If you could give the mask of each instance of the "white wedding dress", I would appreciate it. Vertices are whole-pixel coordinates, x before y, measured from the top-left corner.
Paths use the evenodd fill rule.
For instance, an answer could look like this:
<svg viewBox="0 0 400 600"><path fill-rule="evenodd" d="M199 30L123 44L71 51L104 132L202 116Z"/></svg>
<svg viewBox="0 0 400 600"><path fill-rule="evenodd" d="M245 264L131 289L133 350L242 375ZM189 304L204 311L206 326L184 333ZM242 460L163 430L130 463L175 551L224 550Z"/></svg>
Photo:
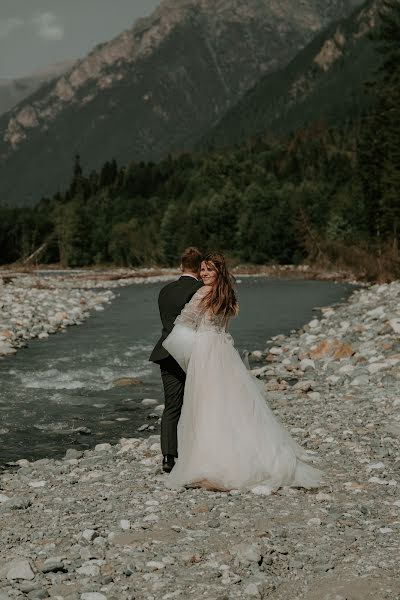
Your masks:
<svg viewBox="0 0 400 600"><path fill-rule="evenodd" d="M178 426L178 460L167 481L167 487L176 488L186 485L200 485L221 490L248 489L268 494L282 486L290 486L310 488L319 486L322 472L306 463L308 456L284 428L268 406L262 383L248 371L227 332L221 317L212 315L201 306L201 300L206 290L200 288L177 318L171 333L162 344L187 373L182 411Z"/></svg>

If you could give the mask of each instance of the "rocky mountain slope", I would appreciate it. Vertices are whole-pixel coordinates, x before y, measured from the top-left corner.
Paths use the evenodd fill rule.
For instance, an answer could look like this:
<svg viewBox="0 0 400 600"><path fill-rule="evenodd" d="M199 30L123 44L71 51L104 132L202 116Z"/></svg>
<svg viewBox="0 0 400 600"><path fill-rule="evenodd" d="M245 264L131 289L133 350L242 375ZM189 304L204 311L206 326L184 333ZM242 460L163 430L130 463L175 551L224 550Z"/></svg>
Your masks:
<svg viewBox="0 0 400 600"><path fill-rule="evenodd" d="M365 89L365 82L374 78L379 59L369 35L376 26L378 18L379 0L369 0L366 4L355 10L351 16L332 24L312 41L283 69L263 77L219 122L215 129L206 136L202 143L224 145L236 143L250 136L265 132L286 133L320 120L338 123L358 114L367 106L370 100Z"/></svg>
<svg viewBox="0 0 400 600"><path fill-rule="evenodd" d="M0 79L0 116L10 110L26 98L33 94L44 83L48 82L61 75L71 67L74 61L63 61L63 62L50 65L46 68L31 74L29 76L12 79Z"/></svg>
<svg viewBox="0 0 400 600"><path fill-rule="evenodd" d="M109 43L99 45L84 59L76 62L66 74L39 90L0 119L0 202L14 204L35 203L42 195L52 193L65 186L70 176L73 154L79 151L85 168L96 167L112 156L122 163L132 159L156 159L168 153L192 147L261 76L284 65L329 22L350 12L358 0L305 0L300 4L294 0L164 0L152 16L141 20Z"/></svg>

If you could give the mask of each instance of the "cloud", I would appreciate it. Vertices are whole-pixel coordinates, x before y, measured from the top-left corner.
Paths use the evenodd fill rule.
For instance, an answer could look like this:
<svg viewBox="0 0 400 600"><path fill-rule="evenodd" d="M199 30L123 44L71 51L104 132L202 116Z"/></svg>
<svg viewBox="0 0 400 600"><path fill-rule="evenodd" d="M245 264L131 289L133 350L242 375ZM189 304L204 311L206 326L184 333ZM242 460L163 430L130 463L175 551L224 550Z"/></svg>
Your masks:
<svg viewBox="0 0 400 600"><path fill-rule="evenodd" d="M24 21L21 19L12 17L10 18L0 19L0 39L5 38L12 32L20 28L24 25Z"/></svg>
<svg viewBox="0 0 400 600"><path fill-rule="evenodd" d="M46 12L39 15L31 20L36 28L38 36L45 40L56 41L61 40L64 36L64 31L62 27L57 23L57 18L52 12Z"/></svg>

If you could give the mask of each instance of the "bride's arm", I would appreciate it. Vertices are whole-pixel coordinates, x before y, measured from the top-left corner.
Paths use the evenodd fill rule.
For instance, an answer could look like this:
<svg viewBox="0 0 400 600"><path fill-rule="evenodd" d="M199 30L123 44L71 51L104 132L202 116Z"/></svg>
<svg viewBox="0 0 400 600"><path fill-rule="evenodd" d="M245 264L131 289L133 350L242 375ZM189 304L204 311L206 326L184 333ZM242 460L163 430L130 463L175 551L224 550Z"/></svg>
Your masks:
<svg viewBox="0 0 400 600"><path fill-rule="evenodd" d="M197 329L205 310L202 304L203 299L208 293L211 287L207 286L203 286L196 292L188 303L184 307L174 322L175 325L179 324L193 329Z"/></svg>
<svg viewBox="0 0 400 600"><path fill-rule="evenodd" d="M190 301L185 305L180 314L175 320L173 329L169 336L161 343L169 353L178 363L185 372L187 371L196 335L196 331L205 312L202 306L201 300L208 291L201 287L194 295Z"/></svg>

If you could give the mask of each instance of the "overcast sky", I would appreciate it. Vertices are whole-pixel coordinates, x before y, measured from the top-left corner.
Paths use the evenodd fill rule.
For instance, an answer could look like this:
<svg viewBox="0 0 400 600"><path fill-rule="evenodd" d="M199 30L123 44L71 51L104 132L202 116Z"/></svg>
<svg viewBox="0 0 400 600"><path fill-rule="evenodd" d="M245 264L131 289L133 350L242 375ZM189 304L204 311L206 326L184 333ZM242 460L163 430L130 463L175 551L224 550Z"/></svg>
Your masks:
<svg viewBox="0 0 400 600"><path fill-rule="evenodd" d="M150 14L161 0L0 0L0 78L13 78L28 75L51 64L68 59L82 57L98 43L110 40L124 30L132 26L137 18Z"/></svg>

